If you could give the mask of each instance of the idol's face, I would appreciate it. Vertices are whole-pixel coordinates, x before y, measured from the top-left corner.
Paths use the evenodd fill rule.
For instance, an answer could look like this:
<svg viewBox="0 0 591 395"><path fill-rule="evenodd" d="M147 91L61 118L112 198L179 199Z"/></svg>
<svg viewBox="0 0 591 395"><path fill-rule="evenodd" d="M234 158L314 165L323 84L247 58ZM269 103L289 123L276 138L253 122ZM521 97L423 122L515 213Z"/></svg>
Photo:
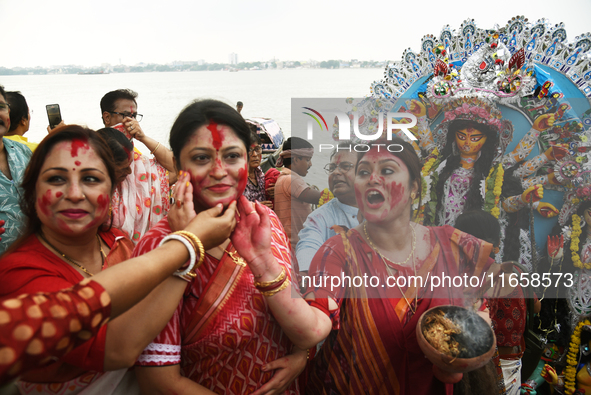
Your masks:
<svg viewBox="0 0 591 395"><path fill-rule="evenodd" d="M458 148L461 155L466 156L474 156L481 150L487 139L487 136L485 135L477 129L473 128L464 128L466 129L461 129L456 132L455 139Z"/></svg>

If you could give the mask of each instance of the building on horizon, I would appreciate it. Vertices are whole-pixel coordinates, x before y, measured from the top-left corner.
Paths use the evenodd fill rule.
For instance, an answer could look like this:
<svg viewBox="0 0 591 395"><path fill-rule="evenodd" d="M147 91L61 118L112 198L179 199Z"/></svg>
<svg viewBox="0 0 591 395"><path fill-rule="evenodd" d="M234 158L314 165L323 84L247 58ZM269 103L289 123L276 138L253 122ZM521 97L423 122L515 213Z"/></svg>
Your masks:
<svg viewBox="0 0 591 395"><path fill-rule="evenodd" d="M237 65L238 63L238 55L235 53L231 53L229 56L229 63L232 65Z"/></svg>

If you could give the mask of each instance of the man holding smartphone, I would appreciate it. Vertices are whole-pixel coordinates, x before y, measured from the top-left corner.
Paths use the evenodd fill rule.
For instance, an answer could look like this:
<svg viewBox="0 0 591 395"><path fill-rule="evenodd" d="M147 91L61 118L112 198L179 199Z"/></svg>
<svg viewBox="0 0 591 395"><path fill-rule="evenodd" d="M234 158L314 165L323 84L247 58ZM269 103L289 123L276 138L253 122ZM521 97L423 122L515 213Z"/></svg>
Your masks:
<svg viewBox="0 0 591 395"><path fill-rule="evenodd" d="M6 250L17 238L21 236L22 229L26 219L21 211L19 201L22 195L22 190L20 187L26 167L33 152L26 145L4 138L5 135L9 132L11 124L10 119L10 107L7 101L5 89L0 84L0 138L0 189L0 228L1 239L0 242L0 254L3 254Z"/></svg>
<svg viewBox="0 0 591 395"><path fill-rule="evenodd" d="M112 200L112 211L113 225L127 233L131 240L135 243L152 227L167 214L170 206L169 195L169 184L176 182L177 174L174 169L173 153L167 148L155 140L145 135L139 123L143 116L137 113L136 92L128 89L120 89L107 93L101 100L102 119L105 126L116 129L121 132L131 141L135 138L144 144L152 152L154 159L142 154L136 148L129 158L129 162L118 164L127 176L117 187ZM144 204L137 204L138 200Z"/></svg>

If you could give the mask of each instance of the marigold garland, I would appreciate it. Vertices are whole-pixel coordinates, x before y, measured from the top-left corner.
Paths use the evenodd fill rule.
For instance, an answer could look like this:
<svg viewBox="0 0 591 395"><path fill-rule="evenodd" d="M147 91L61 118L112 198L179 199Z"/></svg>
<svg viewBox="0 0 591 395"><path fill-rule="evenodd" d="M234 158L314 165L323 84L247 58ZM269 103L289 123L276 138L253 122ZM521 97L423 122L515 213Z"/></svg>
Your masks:
<svg viewBox="0 0 591 395"><path fill-rule="evenodd" d="M319 207L333 199L334 197L333 193L327 188L325 188L322 193L319 201L318 206Z"/></svg>
<svg viewBox="0 0 591 395"><path fill-rule="evenodd" d="M581 235L582 231L580 223L581 219L577 214L573 214L572 218L572 222L571 243L570 248L572 257L573 265L578 268L582 268L591 269L591 262L583 264L580 257L578 253L579 247L579 236Z"/></svg>
<svg viewBox="0 0 591 395"><path fill-rule="evenodd" d="M494 204L487 204L485 198L485 210L490 212L495 218L498 218L500 214L499 204L500 200L500 196L502 192L502 188L504 179L504 169L501 163L496 166L497 167L492 167L485 181L485 185L486 191L485 196L492 191L494 198ZM493 181L493 175L494 177L494 184Z"/></svg>
<svg viewBox="0 0 591 395"><path fill-rule="evenodd" d="M421 172L422 172L423 177L427 177L430 173L436 161L439 154L437 148L435 148L432 152L429 159L424 164Z"/></svg>
<svg viewBox="0 0 591 395"><path fill-rule="evenodd" d="M576 327L571 336L571 341L569 346L569 350L566 357L567 361L567 366L565 370L565 394L571 395L575 392L576 388L575 386L576 382L576 369L578 361L577 357L579 352L580 342L580 336L582 329L583 325L591 325L591 321L587 320L578 323Z"/></svg>

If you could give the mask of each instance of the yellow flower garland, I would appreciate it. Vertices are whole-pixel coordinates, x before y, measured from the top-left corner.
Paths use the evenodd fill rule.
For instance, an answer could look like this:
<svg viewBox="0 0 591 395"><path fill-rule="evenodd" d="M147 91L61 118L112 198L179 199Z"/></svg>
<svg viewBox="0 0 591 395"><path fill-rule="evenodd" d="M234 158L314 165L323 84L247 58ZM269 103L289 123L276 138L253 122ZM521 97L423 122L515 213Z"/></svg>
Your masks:
<svg viewBox="0 0 591 395"><path fill-rule="evenodd" d="M436 161L439 154L438 150L436 147L432 152L432 157L428 160L426 162L421 170L423 177L427 177L430 173L432 169L433 165Z"/></svg>
<svg viewBox="0 0 591 395"><path fill-rule="evenodd" d="M504 178L504 169L501 163L496 166L496 168L492 167L487 177L485 182L485 186L488 187L490 179L495 173L496 169L496 174L494 182L493 193L495 198L493 207L490 212L497 220L500 214L499 204Z"/></svg>
<svg viewBox="0 0 591 395"><path fill-rule="evenodd" d="M319 207L328 202L332 199L334 198L334 196L331 191L327 188L325 188L322 193L319 202L318 207Z"/></svg>
<svg viewBox="0 0 591 395"><path fill-rule="evenodd" d="M576 327L571 336L571 341L569 346L569 350L567 356L567 366L565 372L565 394L571 395L575 392L576 388L575 386L576 382L576 369L578 361L577 356L579 352L580 340L580 336L582 329L583 325L591 325L591 321L586 320L578 323Z"/></svg>
<svg viewBox="0 0 591 395"><path fill-rule="evenodd" d="M578 253L579 247L579 237L582 232L580 224L580 218L577 214L573 214L572 218L572 222L571 243L570 248L572 257L573 265L578 268L584 267L587 269L591 269L591 262L583 264L580 257Z"/></svg>

